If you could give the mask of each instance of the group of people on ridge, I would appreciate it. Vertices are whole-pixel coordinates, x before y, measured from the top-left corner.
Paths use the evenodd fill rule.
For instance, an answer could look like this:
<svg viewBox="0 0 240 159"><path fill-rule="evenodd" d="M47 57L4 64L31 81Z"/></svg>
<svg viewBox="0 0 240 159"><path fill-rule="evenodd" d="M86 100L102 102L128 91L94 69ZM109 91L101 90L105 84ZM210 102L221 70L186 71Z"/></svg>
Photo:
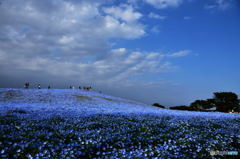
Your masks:
<svg viewBox="0 0 240 159"><path fill-rule="evenodd" d="M29 82L27 82L24 84L24 88L27 89L28 89L30 85ZM39 89L41 89L41 84L38 84L37 87ZM52 87L49 85L48 88L49 89Z"/></svg>
<svg viewBox="0 0 240 159"><path fill-rule="evenodd" d="M87 90L88 91L92 89L91 85L90 87L82 86L83 87L79 86L79 89ZM70 85L69 89L70 88L71 89L75 89L75 87Z"/></svg>
<svg viewBox="0 0 240 159"><path fill-rule="evenodd" d="M28 89L29 87L29 82L27 82L24 84L24 88Z"/></svg>
<svg viewBox="0 0 240 159"><path fill-rule="evenodd" d="M92 90L92 89L91 85L90 87L82 86L83 87L79 86L79 89L88 90L86 91ZM28 89L30 85L29 82L27 82L24 84L24 88L27 89ZM39 83L37 86L38 89L41 89L41 85ZM75 89L75 87L70 85L69 89L70 88L71 89ZM50 89L52 87L50 85L46 88Z"/></svg>

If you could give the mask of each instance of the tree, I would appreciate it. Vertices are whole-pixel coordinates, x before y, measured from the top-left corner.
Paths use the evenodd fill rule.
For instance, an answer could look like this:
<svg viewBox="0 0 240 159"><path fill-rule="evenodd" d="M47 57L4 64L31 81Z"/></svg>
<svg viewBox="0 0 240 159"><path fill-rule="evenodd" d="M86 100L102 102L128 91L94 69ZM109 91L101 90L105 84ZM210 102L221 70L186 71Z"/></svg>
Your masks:
<svg viewBox="0 0 240 159"><path fill-rule="evenodd" d="M217 106L216 105L216 104L214 99L207 99L207 106L208 108L206 109L209 109Z"/></svg>
<svg viewBox="0 0 240 159"><path fill-rule="evenodd" d="M153 106L160 107L161 108L165 108L165 107L158 103L154 103Z"/></svg>
<svg viewBox="0 0 240 159"><path fill-rule="evenodd" d="M200 110L203 109L207 102L208 101L202 100L197 100L193 102L190 104L190 107L196 110Z"/></svg>
<svg viewBox="0 0 240 159"><path fill-rule="evenodd" d="M195 110L191 107L184 105L180 105L182 106L176 106L170 107L170 109L177 110L182 110L193 111Z"/></svg>
<svg viewBox="0 0 240 159"><path fill-rule="evenodd" d="M213 108L215 106L215 102L214 99L208 99L206 100L197 100L192 103L191 103L190 107L196 110L200 110Z"/></svg>
<svg viewBox="0 0 240 159"><path fill-rule="evenodd" d="M222 112L228 112L234 110L239 110L240 108L238 97L235 93L231 92L215 92L214 95L214 99L216 106L217 109L215 110Z"/></svg>

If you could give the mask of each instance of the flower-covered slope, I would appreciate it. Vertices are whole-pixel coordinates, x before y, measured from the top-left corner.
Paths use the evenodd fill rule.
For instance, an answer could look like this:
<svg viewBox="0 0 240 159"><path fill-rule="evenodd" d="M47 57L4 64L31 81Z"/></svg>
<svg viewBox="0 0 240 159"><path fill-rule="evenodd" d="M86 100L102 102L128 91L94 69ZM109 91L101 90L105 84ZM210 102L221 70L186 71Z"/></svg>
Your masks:
<svg viewBox="0 0 240 159"><path fill-rule="evenodd" d="M199 112L178 111L174 110L163 109L133 101L111 96L96 92L92 91L87 91L75 89L5 89L1 88L0 91L0 108L1 114L7 113L9 110L18 109L23 110L29 112L28 115L32 114L34 116L45 117L53 115L78 116L88 115L95 114L104 114L121 113L125 114L132 113L164 115L171 115L176 116L187 117L202 116L212 118L223 118L227 117L230 118L239 117L238 114Z"/></svg>
<svg viewBox="0 0 240 159"><path fill-rule="evenodd" d="M112 159L121 158L157 158L155 159L182 158L188 159L197 158L224 158L227 156L211 156L212 151L225 151L240 152L240 129L239 131L240 119L239 114L198 112L178 111L163 109L123 99L102 94L92 91L53 89L0 89L0 158L26 158L30 159L51 158L108 158ZM228 156L231 157L239 158L240 156Z"/></svg>

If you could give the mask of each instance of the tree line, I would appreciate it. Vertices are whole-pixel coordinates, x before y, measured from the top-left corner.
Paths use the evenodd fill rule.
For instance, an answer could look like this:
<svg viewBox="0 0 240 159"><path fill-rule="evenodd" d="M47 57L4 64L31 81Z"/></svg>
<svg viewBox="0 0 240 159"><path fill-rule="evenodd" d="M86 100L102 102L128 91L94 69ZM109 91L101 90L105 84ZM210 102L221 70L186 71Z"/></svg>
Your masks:
<svg viewBox="0 0 240 159"><path fill-rule="evenodd" d="M170 109L179 110L198 111L208 111L227 112L240 112L240 100L238 99L238 95L232 92L216 92L214 93L213 94L213 98L211 98L204 100L196 100L193 102L188 106L184 105L178 106L170 107ZM158 103L154 103L153 106L161 107L162 108L166 108Z"/></svg>

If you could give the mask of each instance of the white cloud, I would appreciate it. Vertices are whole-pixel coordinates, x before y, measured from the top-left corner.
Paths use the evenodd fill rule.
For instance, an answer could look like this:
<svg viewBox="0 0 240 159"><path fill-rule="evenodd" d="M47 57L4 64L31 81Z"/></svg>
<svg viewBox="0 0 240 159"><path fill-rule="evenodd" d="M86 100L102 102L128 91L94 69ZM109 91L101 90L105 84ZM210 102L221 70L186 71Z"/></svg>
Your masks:
<svg viewBox="0 0 240 159"><path fill-rule="evenodd" d="M88 56L93 56L106 53L110 46L109 41L111 38L133 39L142 37L145 33L145 28L143 24L139 22L141 14L137 12L130 6L125 5L118 9L118 13L122 12L123 16L116 17L117 15L110 14L106 15L101 13L101 9L104 2L98 1L89 1L85 0L79 1L56 0L51 1L45 0L40 1L30 0L21 1L15 0L11 0L7 1L3 1L0 10L0 17L1 21L0 26L0 31L1 39L0 48L12 54L16 54L20 53L24 56L35 56L35 55L44 57L47 56L53 59L66 59L66 56L70 56L76 60Z"/></svg>
<svg viewBox="0 0 240 159"><path fill-rule="evenodd" d="M126 51L126 48L117 48L119 49L114 49L110 51L113 53L118 54L122 54L126 53L127 49Z"/></svg>
<svg viewBox="0 0 240 159"><path fill-rule="evenodd" d="M184 50L180 51L173 53L167 55L167 57L173 57L174 58L179 57L183 57L189 55L191 51L189 50Z"/></svg>
<svg viewBox="0 0 240 159"><path fill-rule="evenodd" d="M63 36L58 40L60 44L71 44L69 43L73 42L74 38L70 36L69 37L67 36Z"/></svg>
<svg viewBox="0 0 240 159"><path fill-rule="evenodd" d="M158 14L151 12L148 14L149 19L150 18L162 20L164 20L168 17L165 16L162 16Z"/></svg>
<svg viewBox="0 0 240 159"><path fill-rule="evenodd" d="M120 38L133 39L138 38L144 35L145 34L144 27L142 24L136 23L132 23L122 22L117 19L109 15L104 17L104 27L102 31L104 31L106 35L107 35L111 38Z"/></svg>
<svg viewBox="0 0 240 159"><path fill-rule="evenodd" d="M0 67L8 69L3 72L5 73L22 70L29 71L44 71L48 74L52 76L67 76L70 78L81 78L82 81L93 81L96 83L100 82L101 83L105 81L106 83L110 82L111 83L127 80L135 76L145 76L145 77L149 74L155 74L174 71L177 68L166 59L168 57L181 57L187 55L187 51L182 51L170 54L165 54L154 52L150 52L128 51L126 48L112 49L106 56L90 61L75 62L70 59L62 60L53 59L46 57L29 57L21 55L14 55L8 54L1 50L0 63Z"/></svg>
<svg viewBox="0 0 240 159"><path fill-rule="evenodd" d="M120 7L118 6L119 7L114 6L116 7L112 7L106 8L104 9L105 13L109 14L118 19L118 18L124 21L129 22L135 22L142 17L142 14L138 12L134 11L133 7L128 5L121 5Z"/></svg>
<svg viewBox="0 0 240 159"><path fill-rule="evenodd" d="M113 6L106 8L103 9L104 11L107 15L103 18L104 20L105 30L108 35L110 35L110 37L118 37L130 39L138 38L144 35L145 34L144 25L138 22L142 15L141 13L134 11L134 9L132 6L128 5L122 5L120 6Z"/></svg>
<svg viewBox="0 0 240 159"><path fill-rule="evenodd" d="M205 9L212 10L216 9L219 10L223 10L223 11L228 9L232 7L232 0L213 0L215 1L211 4L208 4L204 6Z"/></svg>
<svg viewBox="0 0 240 159"><path fill-rule="evenodd" d="M144 0L145 2L155 7L155 8L162 9L170 7L178 7L181 3L182 5L183 0Z"/></svg>

